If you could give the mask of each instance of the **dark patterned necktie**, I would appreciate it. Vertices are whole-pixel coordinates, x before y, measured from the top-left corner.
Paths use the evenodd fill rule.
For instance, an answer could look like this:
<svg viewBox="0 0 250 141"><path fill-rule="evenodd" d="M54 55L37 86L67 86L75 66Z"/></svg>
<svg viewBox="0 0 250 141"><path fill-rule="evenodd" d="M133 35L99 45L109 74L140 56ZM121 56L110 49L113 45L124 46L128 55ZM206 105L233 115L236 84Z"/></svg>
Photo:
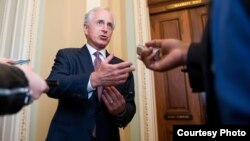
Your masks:
<svg viewBox="0 0 250 141"><path fill-rule="evenodd" d="M94 54L95 56L94 65L95 71L98 70L102 61L100 57L100 52L96 51ZM103 87L102 86L98 86L97 88L97 92L99 101L100 101L102 92L103 91Z"/></svg>
<svg viewBox="0 0 250 141"><path fill-rule="evenodd" d="M100 57L100 52L97 51L93 54L95 55L94 66L95 71L98 70L102 61ZM103 88L102 86L98 86L97 89L98 100L100 101ZM92 135L95 139L96 137L96 127L95 125Z"/></svg>

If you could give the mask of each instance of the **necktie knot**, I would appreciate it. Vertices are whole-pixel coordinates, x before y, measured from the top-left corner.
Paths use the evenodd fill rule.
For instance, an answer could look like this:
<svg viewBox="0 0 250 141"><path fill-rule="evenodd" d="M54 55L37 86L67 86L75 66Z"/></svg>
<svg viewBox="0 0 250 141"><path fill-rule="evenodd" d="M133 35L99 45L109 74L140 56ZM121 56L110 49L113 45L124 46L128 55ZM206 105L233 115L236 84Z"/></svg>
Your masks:
<svg viewBox="0 0 250 141"><path fill-rule="evenodd" d="M97 50L94 54L96 58L101 58L99 57L100 53L99 50L98 52Z"/></svg>

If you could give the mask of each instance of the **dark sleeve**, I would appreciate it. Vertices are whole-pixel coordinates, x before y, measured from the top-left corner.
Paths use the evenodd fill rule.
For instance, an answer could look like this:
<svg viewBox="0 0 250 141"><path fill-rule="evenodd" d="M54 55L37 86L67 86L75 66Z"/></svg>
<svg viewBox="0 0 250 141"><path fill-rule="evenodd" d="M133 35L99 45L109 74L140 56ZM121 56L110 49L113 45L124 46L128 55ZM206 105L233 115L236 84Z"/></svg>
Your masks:
<svg viewBox="0 0 250 141"><path fill-rule="evenodd" d="M205 59L201 56L202 44L200 43L192 43L189 48L187 59L187 70L190 84L193 92L200 92L204 91L205 87L204 86L204 80L202 67L201 60Z"/></svg>
<svg viewBox="0 0 250 141"><path fill-rule="evenodd" d="M59 99L83 99L87 100L88 98L88 92L86 88L87 88L88 83L91 72L86 70L87 66L85 65L91 65L86 63L81 66L82 62L79 58L80 55L77 55L77 50L69 49L63 49L58 51L55 59L54 62L51 72L48 77L47 80L58 80L60 84L56 87L51 87L48 92L47 95L52 98Z"/></svg>
<svg viewBox="0 0 250 141"><path fill-rule="evenodd" d="M125 111L116 116L117 123L119 128L123 127L126 127L129 122L131 121L134 116L136 112L136 107L134 99L135 98L134 83L133 73L129 73L129 75L128 79L124 85L122 93L125 99L126 103Z"/></svg>
<svg viewBox="0 0 250 141"><path fill-rule="evenodd" d="M1 64L0 65L0 111L0 115L17 113L24 105L28 104L29 99L30 97L29 96L28 81L25 75L19 68L12 66Z"/></svg>
<svg viewBox="0 0 250 141"><path fill-rule="evenodd" d="M206 22L208 23L205 28L202 37L201 41L198 43L192 43L189 48L187 56L187 70L189 78L189 81L193 92L204 92L206 88L208 85L208 79L213 79L205 76L211 76L209 74L211 67L210 69L211 63L211 53L210 46L211 48L210 37L210 27L209 20Z"/></svg>

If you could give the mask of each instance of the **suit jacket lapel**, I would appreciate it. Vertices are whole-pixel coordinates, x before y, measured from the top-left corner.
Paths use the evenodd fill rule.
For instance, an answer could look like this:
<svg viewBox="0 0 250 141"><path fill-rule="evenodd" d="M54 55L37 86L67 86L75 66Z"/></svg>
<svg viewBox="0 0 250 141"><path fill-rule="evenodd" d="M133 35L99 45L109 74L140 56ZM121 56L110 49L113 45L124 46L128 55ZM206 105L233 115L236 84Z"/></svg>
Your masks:
<svg viewBox="0 0 250 141"><path fill-rule="evenodd" d="M80 50L80 55L79 57L81 61L79 61L83 64L80 64L86 67L84 67L86 71L87 72L93 72L94 70L93 62L92 61L91 56L85 44Z"/></svg>

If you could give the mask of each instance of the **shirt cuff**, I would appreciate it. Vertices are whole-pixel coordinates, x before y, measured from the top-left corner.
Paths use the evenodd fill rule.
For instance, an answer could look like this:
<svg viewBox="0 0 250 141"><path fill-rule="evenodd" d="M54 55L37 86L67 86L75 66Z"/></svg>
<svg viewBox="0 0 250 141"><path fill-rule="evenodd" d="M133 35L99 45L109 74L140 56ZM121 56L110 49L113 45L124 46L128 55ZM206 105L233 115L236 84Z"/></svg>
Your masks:
<svg viewBox="0 0 250 141"><path fill-rule="evenodd" d="M88 99L90 99L93 93L93 91L97 90L96 89L92 87L91 82L90 84L90 79L89 79L87 87L88 95Z"/></svg>

